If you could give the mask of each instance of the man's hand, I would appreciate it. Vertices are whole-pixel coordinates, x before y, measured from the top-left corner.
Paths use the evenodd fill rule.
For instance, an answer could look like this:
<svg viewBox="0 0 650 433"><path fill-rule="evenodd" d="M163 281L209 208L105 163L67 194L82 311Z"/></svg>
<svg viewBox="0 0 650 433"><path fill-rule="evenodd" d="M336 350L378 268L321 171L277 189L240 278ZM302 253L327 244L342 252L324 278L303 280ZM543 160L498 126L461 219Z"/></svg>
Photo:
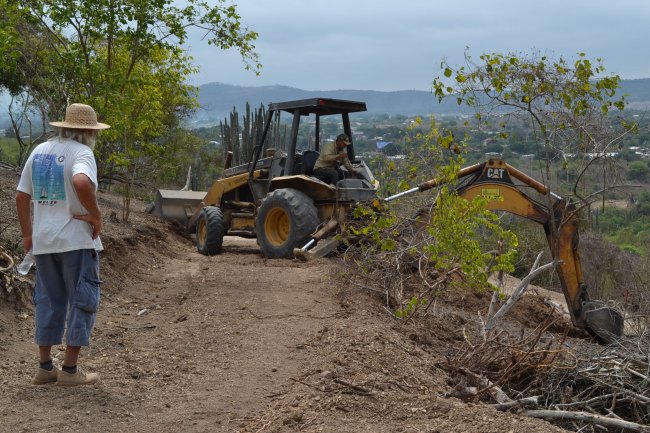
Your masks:
<svg viewBox="0 0 650 433"><path fill-rule="evenodd" d="M74 220L75 219L84 221L91 225L93 230L92 235L92 239L96 239L102 231L102 226L101 215L97 216L94 216L90 214L83 215L73 215Z"/></svg>
<svg viewBox="0 0 650 433"><path fill-rule="evenodd" d="M335 158L335 160L339 161L343 161L346 157L347 159L347 152L341 152L343 153L339 153Z"/></svg>
<svg viewBox="0 0 650 433"><path fill-rule="evenodd" d="M27 252L33 248L33 244L32 237L31 235L27 236L23 236L22 240L23 244L23 248L25 252Z"/></svg>
<svg viewBox="0 0 650 433"><path fill-rule="evenodd" d="M95 187L92 181L84 173L80 173L73 176L73 186L83 207L85 208L88 213L73 215L73 218L84 221L90 224L92 228L92 239L96 239L102 231L101 213L98 207L95 192Z"/></svg>

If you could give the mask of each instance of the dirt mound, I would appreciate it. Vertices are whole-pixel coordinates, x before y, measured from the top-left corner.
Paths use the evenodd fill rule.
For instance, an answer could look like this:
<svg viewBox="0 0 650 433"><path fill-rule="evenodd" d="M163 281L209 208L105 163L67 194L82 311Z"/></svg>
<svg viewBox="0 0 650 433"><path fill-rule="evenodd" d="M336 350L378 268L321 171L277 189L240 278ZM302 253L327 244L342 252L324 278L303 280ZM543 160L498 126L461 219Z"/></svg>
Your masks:
<svg viewBox="0 0 650 433"><path fill-rule="evenodd" d="M74 389L30 385L37 359L33 338L33 316L29 307L17 310L15 305L0 300L0 345L4 354L0 363L0 414L4 426L16 431L121 431L141 432L212 431L273 432L296 431L350 432L557 432L564 431L540 420L497 411L484 404L466 403L454 397L453 384L441 365L464 338L464 329L476 329L479 313L484 315L490 298L472 291L447 293L425 319L410 322L396 321L383 307L382 300L341 283L337 273L343 269L335 258L303 262L292 260L265 260L254 240L226 237L223 255L208 257L198 254L190 239L161 221L144 213L144 203L136 203L129 223L119 222L121 199L102 192L99 200L105 216L104 251L102 258L103 296L91 348L82 352L81 365L102 375L97 386ZM0 216L3 245L19 245L20 238L12 201L17 175L0 170ZM533 325L537 318L531 313L547 314L541 305L522 303L517 314ZM54 348L55 364L60 366L63 347Z"/></svg>

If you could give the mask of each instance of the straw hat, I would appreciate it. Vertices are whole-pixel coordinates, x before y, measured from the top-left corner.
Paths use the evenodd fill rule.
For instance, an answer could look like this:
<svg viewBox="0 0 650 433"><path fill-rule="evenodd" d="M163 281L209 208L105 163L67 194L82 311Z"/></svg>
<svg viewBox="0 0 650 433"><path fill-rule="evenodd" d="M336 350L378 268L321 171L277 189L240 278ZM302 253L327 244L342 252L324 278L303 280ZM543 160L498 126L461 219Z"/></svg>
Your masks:
<svg viewBox="0 0 650 433"><path fill-rule="evenodd" d="M110 128L110 125L97 122L97 117L93 108L88 105L77 103L69 105L66 109L65 120L61 122L50 122L50 125L57 127L79 129L87 129L100 130Z"/></svg>

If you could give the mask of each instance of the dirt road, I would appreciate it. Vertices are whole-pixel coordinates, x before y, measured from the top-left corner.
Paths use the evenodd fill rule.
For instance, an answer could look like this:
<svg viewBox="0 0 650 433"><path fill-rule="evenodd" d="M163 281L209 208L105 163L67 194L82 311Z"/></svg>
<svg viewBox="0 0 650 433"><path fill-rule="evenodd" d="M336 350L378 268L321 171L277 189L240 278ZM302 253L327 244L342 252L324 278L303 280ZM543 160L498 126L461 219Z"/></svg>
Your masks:
<svg viewBox="0 0 650 433"><path fill-rule="evenodd" d="M35 386L30 383L37 361L33 341L33 317L30 308L19 310L9 303L0 303L0 431L15 432L294 432L519 432L540 433L565 431L539 420L503 413L481 404L468 404L448 396L447 374L437 366L462 335L458 313L440 308L432 329L424 329L399 323L384 311L382 301L360 291L341 286L335 274L341 270L335 258L304 262L293 260L265 260L253 240L226 237L224 253L210 258L197 254L190 240L177 234L166 225L136 211L132 224L120 223L106 211L105 250L102 261L103 297L91 348L82 352L81 365L102 375L99 385L67 389L55 385ZM105 210L117 202L105 195L100 203ZM56 365L61 363L63 347L54 349ZM2 218L12 218L4 196Z"/></svg>

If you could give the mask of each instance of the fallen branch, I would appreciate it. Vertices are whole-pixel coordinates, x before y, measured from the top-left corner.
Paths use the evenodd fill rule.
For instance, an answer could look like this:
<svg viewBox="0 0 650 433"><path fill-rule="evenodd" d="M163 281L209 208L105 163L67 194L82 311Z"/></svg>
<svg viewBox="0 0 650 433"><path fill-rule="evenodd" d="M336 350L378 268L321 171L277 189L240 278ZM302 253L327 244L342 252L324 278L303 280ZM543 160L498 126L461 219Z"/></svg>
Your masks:
<svg viewBox="0 0 650 433"><path fill-rule="evenodd" d="M473 377L478 380L479 384L482 388L482 389L476 393L480 394L486 391L490 392L493 398L500 404L506 404L514 402L501 388L482 375L477 374L465 368L460 368L459 371L465 374Z"/></svg>
<svg viewBox="0 0 650 433"><path fill-rule="evenodd" d="M289 379L300 384L301 384L318 390L322 392L325 392L325 390L321 389L321 387L314 385L311 384L298 379L292 378Z"/></svg>
<svg viewBox="0 0 650 433"><path fill-rule="evenodd" d="M485 326L485 331L488 332L496 325L497 320L504 316L520 298L522 296L531 280L548 269L556 267L559 261L555 260L540 267L537 266L542 253L540 253L537 258L530 273L523 279L510 297L506 302L493 316L489 318Z"/></svg>
<svg viewBox="0 0 650 433"><path fill-rule="evenodd" d="M343 385L349 388L357 394L368 396L374 395L374 393L370 390L364 387L352 383L342 379L337 378L333 380L335 383Z"/></svg>
<svg viewBox="0 0 650 433"><path fill-rule="evenodd" d="M136 326L131 326L115 325L116 328L118 328L126 330L130 330L147 329L152 329L156 327L156 325L150 324L144 324L146 325Z"/></svg>
<svg viewBox="0 0 650 433"><path fill-rule="evenodd" d="M5 252L4 251L0 251L0 272L5 272L10 270L14 266L14 262L11 256Z"/></svg>
<svg viewBox="0 0 650 433"><path fill-rule="evenodd" d="M570 403L559 403L554 406L556 407L562 407L566 408L571 407L587 405L616 397L618 394L611 393L592 398L586 401L578 401Z"/></svg>
<svg viewBox="0 0 650 433"><path fill-rule="evenodd" d="M527 410L522 412L526 416L538 418L549 419L574 420L581 421L608 427L621 428L641 432L650 432L650 426L640 424L636 423L589 413L585 412L557 411L551 410Z"/></svg>
<svg viewBox="0 0 650 433"><path fill-rule="evenodd" d="M531 405L539 405L539 396L532 396L530 397L526 397L521 399L513 400L503 403L489 405L493 408L499 411L506 411L516 407Z"/></svg>

